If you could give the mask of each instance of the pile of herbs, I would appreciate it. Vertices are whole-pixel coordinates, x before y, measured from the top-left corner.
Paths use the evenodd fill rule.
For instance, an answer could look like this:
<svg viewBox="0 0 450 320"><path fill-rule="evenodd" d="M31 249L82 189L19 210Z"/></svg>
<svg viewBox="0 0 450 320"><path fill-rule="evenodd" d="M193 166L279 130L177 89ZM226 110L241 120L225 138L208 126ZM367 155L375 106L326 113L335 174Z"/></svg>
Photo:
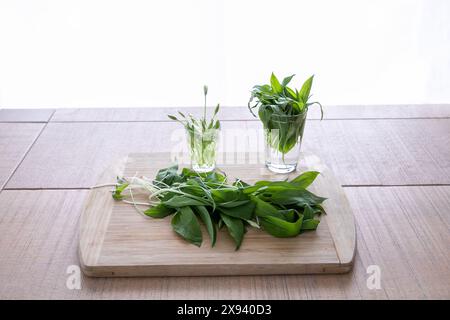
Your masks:
<svg viewBox="0 0 450 320"><path fill-rule="evenodd" d="M270 84L258 85L253 87L248 105L250 112L256 117L254 110L256 110L266 132L267 143L273 148L283 154L287 153L296 145L303 133L307 111L311 105L316 104L320 106L321 112L321 120L323 117L323 111L322 106L318 101L310 102L312 85L314 76L309 77L303 84L300 90L290 88L288 85L295 75L288 76L280 82L273 72L270 78Z"/></svg>
<svg viewBox="0 0 450 320"><path fill-rule="evenodd" d="M215 245L218 229L225 227L236 244L236 251L240 247L247 227L260 228L275 237L293 237L308 230L315 230L320 221L317 217L325 211L321 205L326 198L320 197L305 189L315 180L319 173L315 171L304 172L290 181L258 181L254 185L250 185L241 180L237 180L230 184L225 174L216 170L208 173L198 173L185 167L179 172L177 164L159 171L155 179L151 180L145 177L119 178L113 193L114 199L132 204L144 215L154 218L164 218L172 215L171 223L174 231L188 241L198 246L202 244L203 238L200 223L204 224L210 238L211 246ZM135 197L137 193L143 194L149 202L137 202ZM139 206L149 206L146 210L141 210Z"/></svg>

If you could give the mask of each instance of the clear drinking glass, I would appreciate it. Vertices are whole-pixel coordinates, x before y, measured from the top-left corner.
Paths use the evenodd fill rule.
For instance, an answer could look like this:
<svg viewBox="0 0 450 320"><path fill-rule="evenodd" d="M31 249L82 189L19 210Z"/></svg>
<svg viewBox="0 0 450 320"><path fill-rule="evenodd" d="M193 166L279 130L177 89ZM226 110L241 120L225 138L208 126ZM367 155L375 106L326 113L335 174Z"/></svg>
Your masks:
<svg viewBox="0 0 450 320"><path fill-rule="evenodd" d="M187 138L190 155L192 169L200 173L209 172L215 169L216 159L216 149L219 137L219 129L207 129L203 130L200 128L193 129L187 130Z"/></svg>
<svg viewBox="0 0 450 320"><path fill-rule="evenodd" d="M278 115L272 115L266 124L264 129L265 135L265 160L267 168L276 173L288 173L296 170L300 154L300 151L304 128L306 121L306 112L301 114L292 116Z"/></svg>

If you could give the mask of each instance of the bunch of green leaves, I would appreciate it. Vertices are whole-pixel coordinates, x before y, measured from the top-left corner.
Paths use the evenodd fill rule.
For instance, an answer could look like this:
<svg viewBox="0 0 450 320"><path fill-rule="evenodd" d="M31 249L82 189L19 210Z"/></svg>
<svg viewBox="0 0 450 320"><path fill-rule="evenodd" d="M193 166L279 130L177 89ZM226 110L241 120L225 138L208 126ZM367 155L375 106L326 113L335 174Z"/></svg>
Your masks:
<svg viewBox="0 0 450 320"><path fill-rule="evenodd" d="M177 121L183 125L187 132L189 146L193 160L201 166L206 165L210 165L214 162L216 146L218 135L218 131L220 128L220 121L216 117L220 108L219 103L215 108L212 117L207 121L207 98L208 88L205 84L203 88L204 96L204 102L203 117L197 119L191 114L186 115L178 110L179 118L173 115L167 115L172 120Z"/></svg>
<svg viewBox="0 0 450 320"><path fill-rule="evenodd" d="M250 112L256 117L253 110L257 109L259 117L267 131L267 136L269 144L283 154L289 152L296 144L303 133L306 116L309 106L316 104L320 105L321 113L321 120L323 117L323 111L322 106L318 101L310 102L311 94L310 94L314 76L309 77L303 84L300 90L290 88L288 85L295 75L288 76L280 83L277 77L272 72L270 80L270 84L258 85L253 87L248 105Z"/></svg>
<svg viewBox="0 0 450 320"><path fill-rule="evenodd" d="M209 235L212 247L216 244L217 230L225 227L236 244L236 251L241 245L247 227L259 228L276 237L294 237L307 230L315 230L321 220L316 217L325 211L321 205L325 198L316 195L305 189L315 180L319 173L315 171L305 172L290 181L258 181L254 185L250 185L241 180L237 180L230 184L225 174L216 170L208 173L199 173L187 168L183 168L180 173L177 165L160 170L154 180L143 178L118 178L117 184L113 194L114 199L124 201L137 206L149 206L143 213L151 218L164 218L172 215L171 223L174 231L188 241L198 246L202 244L203 238L200 223L203 223ZM133 195L138 191L145 194L149 202L144 203L136 201Z"/></svg>

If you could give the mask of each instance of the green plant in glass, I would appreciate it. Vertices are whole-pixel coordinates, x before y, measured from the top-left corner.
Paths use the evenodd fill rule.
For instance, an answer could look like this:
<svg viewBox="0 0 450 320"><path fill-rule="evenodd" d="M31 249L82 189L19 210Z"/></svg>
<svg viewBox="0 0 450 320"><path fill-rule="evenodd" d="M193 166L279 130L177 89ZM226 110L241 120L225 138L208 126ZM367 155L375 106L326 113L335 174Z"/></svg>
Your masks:
<svg viewBox="0 0 450 320"><path fill-rule="evenodd" d="M219 103L215 108L212 117L207 121L207 100L208 88L205 84L204 88L204 101L203 118L197 119L190 114L186 115L178 110L178 114L182 117L181 118L171 115L167 115L171 119L180 122L186 130L187 136L187 140L190 153L192 168L198 172L208 172L214 170L216 159L216 149L219 135L220 125L220 121L216 119L220 107Z"/></svg>
<svg viewBox="0 0 450 320"><path fill-rule="evenodd" d="M266 164L270 170L279 173L287 173L296 169L299 156L301 142L304 130L308 108L314 104L320 105L322 119L323 113L322 105L318 101L310 102L311 94L310 94L314 76L309 77L303 84L300 90L290 88L288 85L294 76L294 74L283 79L281 84L273 72L270 79L270 84L258 85L253 87L248 105L250 112L256 117L254 110L256 109L259 117L263 124L266 142Z"/></svg>

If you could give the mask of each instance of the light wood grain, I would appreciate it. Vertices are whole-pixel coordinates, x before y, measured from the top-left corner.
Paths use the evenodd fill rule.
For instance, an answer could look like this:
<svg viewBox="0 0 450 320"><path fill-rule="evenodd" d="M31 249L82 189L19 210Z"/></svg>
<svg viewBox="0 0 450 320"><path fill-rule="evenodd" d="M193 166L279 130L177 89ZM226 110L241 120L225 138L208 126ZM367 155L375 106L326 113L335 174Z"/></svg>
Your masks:
<svg viewBox="0 0 450 320"><path fill-rule="evenodd" d="M0 190L19 164L37 137L44 125L42 124L9 123L0 123Z"/></svg>
<svg viewBox="0 0 450 320"><path fill-rule="evenodd" d="M294 178L301 172L312 170L320 170L321 174L309 189L313 192L329 199L323 204L328 215L323 215L318 229L314 232L307 232L297 237L284 239L274 238L261 230L249 228L241 248L235 252L235 246L225 229L218 233L217 244L213 249L205 239L200 249L189 244L174 233L168 219L149 219L139 214L133 206L112 200L110 187L95 188L91 192L81 219L80 254L80 262L86 275L94 276L176 276L276 274L335 273L347 272L352 268L356 245L355 225L352 212L344 193L332 174L315 155L302 155L304 166L299 168L296 173L291 173L289 177ZM155 177L158 170L171 165L170 154L130 154L124 168L123 161L104 173L112 179L118 176L145 176L151 178ZM285 179L286 175L276 175L267 170L263 164L250 164L245 166L239 165L223 165L218 168L227 173L230 182L240 178L250 184L260 180L276 180ZM121 173L116 167L123 168Z"/></svg>
<svg viewBox="0 0 450 320"><path fill-rule="evenodd" d="M0 109L0 122L45 122L49 121L54 111L53 109Z"/></svg>
<svg viewBox="0 0 450 320"><path fill-rule="evenodd" d="M382 286L388 298L408 298L423 299L431 296L448 299L450 295L450 229L449 216L450 200L449 187L381 188L374 188L346 189L355 212L359 227L358 231L365 247L358 246L358 250L365 250L371 257L371 264L380 266L382 274Z"/></svg>
<svg viewBox="0 0 450 320"><path fill-rule="evenodd" d="M411 105L353 105L331 106L324 106L324 119L403 119L426 118L450 118L450 104L413 104ZM309 119L320 119L320 110L316 107L312 107L309 111Z"/></svg>
<svg viewBox="0 0 450 320"><path fill-rule="evenodd" d="M391 185L450 184L450 148L443 147L450 145L450 119L396 119L394 120L346 120L308 121L306 125L303 150L316 154L331 168L342 185ZM11 188L89 188L96 182L96 178L111 161L132 152L168 152L177 144L173 134L184 133L176 123L49 123L46 128L6 187ZM229 121L223 123L223 131L227 136L221 142L222 148L230 144L237 147L236 151L254 152L261 149L262 134L260 122L237 122ZM257 137L257 142L250 137Z"/></svg>
<svg viewBox="0 0 450 320"><path fill-rule="evenodd" d="M186 114L190 113L197 117L203 115L203 107L164 107L162 108L94 108L72 109L58 109L53 116L51 121L58 122L90 122L94 121L99 122L111 122L162 121L171 121L167 115L170 114L177 115L177 111L179 110ZM251 114L247 108L239 107L222 107L218 117L221 120L252 120L256 119ZM207 112L212 112L214 108L209 108Z"/></svg>
<svg viewBox="0 0 450 320"><path fill-rule="evenodd" d="M213 277L141 278L119 278L109 279L82 277L82 290L69 290L66 286L68 265L77 265L78 227L83 202L89 191L4 191L0 193L0 254L2 258L0 265L0 298L5 299L126 299L343 299L402 299L423 298L450 299L449 240L449 227L450 187L361 187L357 188L344 188L354 212L357 224L358 246L354 269L348 274L334 275ZM381 290L369 290L366 285L367 276L366 269L369 265L380 265L381 272Z"/></svg>
<svg viewBox="0 0 450 320"><path fill-rule="evenodd" d="M435 118L450 117L450 104L432 104L430 105L360 105L324 106L324 119L366 119L389 118ZM178 109L197 115L202 113L202 107L175 107L171 108L94 108L72 109L57 109L51 121L65 121L69 122L74 121L168 121L167 114L171 113L175 114ZM257 120L252 116L247 107L222 107L222 111L218 114L221 120ZM313 119L320 119L319 107L310 107L308 118Z"/></svg>

